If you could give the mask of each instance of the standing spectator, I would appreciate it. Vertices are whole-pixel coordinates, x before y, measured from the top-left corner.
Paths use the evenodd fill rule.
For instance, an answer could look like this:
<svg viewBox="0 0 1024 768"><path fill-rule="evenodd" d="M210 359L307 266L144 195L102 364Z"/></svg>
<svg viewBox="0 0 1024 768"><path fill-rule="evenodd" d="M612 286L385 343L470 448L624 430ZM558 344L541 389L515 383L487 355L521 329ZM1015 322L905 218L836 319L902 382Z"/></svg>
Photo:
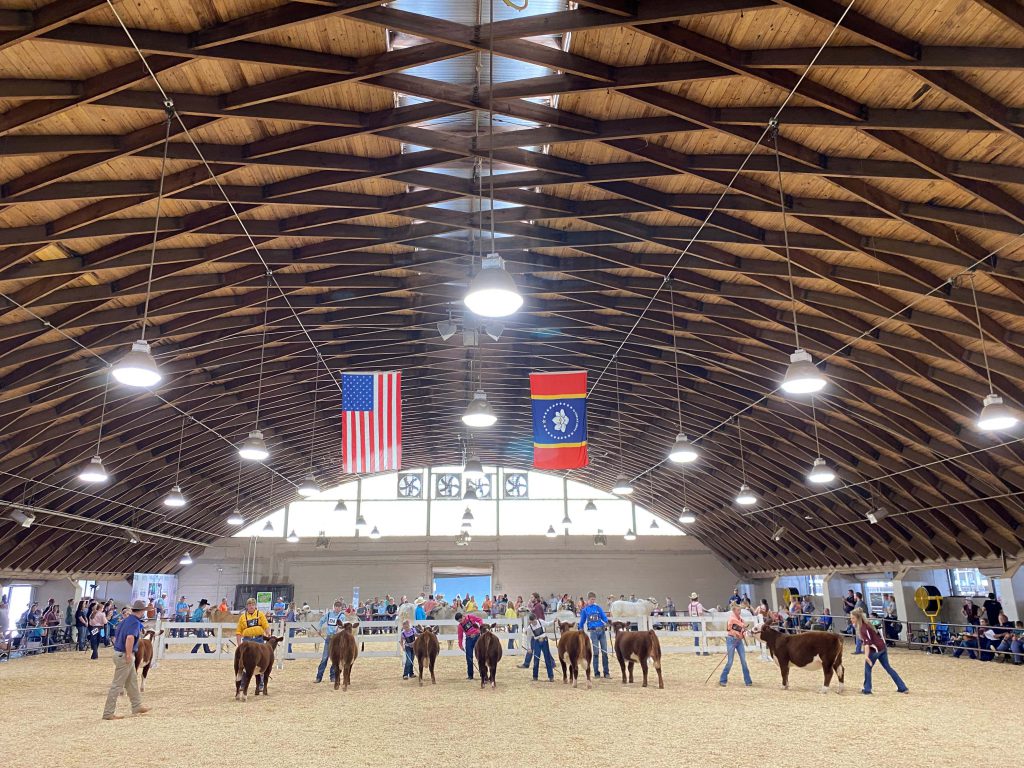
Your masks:
<svg viewBox="0 0 1024 768"><path fill-rule="evenodd" d="M438 604L435 599L433 594L429 594L424 602L422 606L423 610L427 617L429 617L430 613L436 608Z"/></svg>
<svg viewBox="0 0 1024 768"><path fill-rule="evenodd" d="M898 618L897 606L893 594L890 593L885 595L883 603L883 613L886 618L894 619Z"/></svg>
<svg viewBox="0 0 1024 768"><path fill-rule="evenodd" d="M851 612L856 606L856 600L854 592L851 588L843 598L842 607L843 612L847 619L847 625L842 632L845 634L853 634L853 626L852 621L849 617Z"/></svg>
<svg viewBox="0 0 1024 768"><path fill-rule="evenodd" d="M690 601L687 607L687 614L692 618L698 618L704 616L705 612L705 608L699 600L699 595L695 592L691 592ZM709 652L705 651L701 654L700 648L701 632L703 624L700 622L691 622L691 629L694 634L694 647L698 649L695 653L703 655L709 655Z"/></svg>
<svg viewBox="0 0 1024 768"><path fill-rule="evenodd" d="M146 607L145 614L146 620L152 621L157 618L157 609L155 604L153 598L149 598L148 603Z"/></svg>
<svg viewBox="0 0 1024 768"><path fill-rule="evenodd" d="M543 655L549 683L554 681L554 661L551 654L548 634L545 629L543 620L531 615L527 628L527 635L530 639L531 650L533 655L533 672L532 679L537 682L541 657Z"/></svg>
<svg viewBox="0 0 1024 768"><path fill-rule="evenodd" d="M173 618L175 622L187 622L189 617L189 605L184 595L181 595L178 601L175 605ZM182 628L178 630L171 630L171 637L177 636L186 637L186 630Z"/></svg>
<svg viewBox="0 0 1024 768"><path fill-rule="evenodd" d="M518 618L518 615L512 603L506 601L505 605L504 616L507 619L514 620ZM510 626L509 628L510 636L508 642L508 649L513 651L515 643L515 632L514 628Z"/></svg>
<svg viewBox="0 0 1024 768"><path fill-rule="evenodd" d="M64 623L65 627L64 634L64 644L70 644L73 640L73 634L75 622L75 613L73 605L74 599L68 599L64 612ZM7 628L4 624L0 624L0 632Z"/></svg>
<svg viewBox="0 0 1024 768"><path fill-rule="evenodd" d="M1001 603L997 600L994 592L989 592L987 600L982 604L982 609L985 613L989 624L992 626L998 626L1000 622L999 616L1003 609Z"/></svg>
<svg viewBox="0 0 1024 768"><path fill-rule="evenodd" d="M53 652L60 641L58 635L58 628L60 624L60 609L51 598L41 618L41 624L45 629L44 644L47 648L47 652Z"/></svg>
<svg viewBox="0 0 1024 768"><path fill-rule="evenodd" d="M191 619L193 623L199 624L203 623L205 619L204 610L210 603L203 597L193 612ZM195 635L197 639L203 639L208 636L205 630L197 627L195 631ZM215 653L214 649L210 648L209 644L202 643L204 653ZM201 644L197 642L191 650L191 654L197 654Z"/></svg>
<svg viewBox="0 0 1024 768"><path fill-rule="evenodd" d="M854 593L855 598L854 611L859 610L866 616L868 612L867 605L863 598L862 593L858 591ZM854 624L855 650L853 655L858 655L863 654L862 637L857 631L855 623ZM851 610L851 622L853 621L852 617L853 613Z"/></svg>
<svg viewBox="0 0 1024 768"><path fill-rule="evenodd" d="M422 596L415 600L415 609L414 618L417 622L427 620L427 615L424 608L425 600Z"/></svg>
<svg viewBox="0 0 1024 768"><path fill-rule="evenodd" d="M608 618L603 609L596 604L596 596L594 592L588 592L588 605L581 611L577 628L581 630L586 627L591 640L593 652L593 666L595 677L599 674L599 649L605 678L610 678L607 637Z"/></svg>
<svg viewBox="0 0 1024 768"><path fill-rule="evenodd" d="M732 595L729 598L728 602L730 605L737 604L741 603L741 597L738 588L734 588Z"/></svg>
<svg viewBox="0 0 1024 768"><path fill-rule="evenodd" d="M413 647L417 634L416 629L412 628L408 620L403 620L401 631L399 638L399 647L403 652L404 663L402 680L407 680L414 676L413 665Z"/></svg>
<svg viewBox="0 0 1024 768"><path fill-rule="evenodd" d="M789 626L794 632L801 626L801 604L799 598L794 596L790 602L788 607L789 613Z"/></svg>
<svg viewBox="0 0 1024 768"><path fill-rule="evenodd" d="M223 613L229 612L229 607L228 600L227 596L224 596L221 601L218 607L218 610Z"/></svg>
<svg viewBox="0 0 1024 768"><path fill-rule="evenodd" d="M662 615L669 617L675 617L677 613L676 611L676 607L671 597L666 597L666 603L662 611ZM669 631L677 631L678 625L674 622L669 622L668 627Z"/></svg>
<svg viewBox="0 0 1024 768"><path fill-rule="evenodd" d="M0 638L9 630L9 606L6 595L0 598Z"/></svg>
<svg viewBox="0 0 1024 768"><path fill-rule="evenodd" d="M962 611L966 624L978 626L979 622L980 613L978 608L969 597L962 606Z"/></svg>
<svg viewBox="0 0 1024 768"><path fill-rule="evenodd" d="M89 625L90 645L92 649L92 654L89 660L94 660L98 659L98 648L100 643L108 621L106 613L102 610L102 606L98 603L93 603L90 610Z"/></svg>
<svg viewBox="0 0 1024 768"><path fill-rule="evenodd" d="M886 644L867 618L865 610L856 607L851 613L857 634L861 641L863 647L867 647L867 658L865 662L864 685L861 693L872 694L872 669L875 663L880 663L890 676L896 685L898 693L908 693L909 689L889 663Z"/></svg>
<svg viewBox="0 0 1024 768"><path fill-rule="evenodd" d="M328 663L331 638L337 631L339 621L344 623L345 617L343 601L337 598L333 605L333 610L329 610L324 613L319 622L320 630L326 628L324 634L323 654L316 675L315 682L320 683ZM334 681L334 670L332 664L329 680Z"/></svg>
<svg viewBox="0 0 1024 768"><path fill-rule="evenodd" d="M113 599L108 599L104 604L102 609L106 615L108 620L108 626L105 626L102 635L104 646L109 647L111 644L113 632L117 622L116 621L114 626L109 626L111 618L115 615L115 608Z"/></svg>
<svg viewBox="0 0 1024 768"><path fill-rule="evenodd" d="M160 597L155 601L156 617L161 619L165 618L167 603L167 593L162 593Z"/></svg>
<svg viewBox="0 0 1024 768"><path fill-rule="evenodd" d="M275 620L280 620L283 618L286 611L286 603L285 596L279 595L277 600L272 607L273 616Z"/></svg>
<svg viewBox="0 0 1024 768"><path fill-rule="evenodd" d="M477 604L474 598L471 594L467 594L466 599L464 606L464 610L468 613L473 613L479 611Z"/></svg>
<svg viewBox="0 0 1024 768"><path fill-rule="evenodd" d="M85 651L89 629L88 624L87 601L83 599L79 601L75 614L75 627L77 634L77 647L78 651Z"/></svg>
<svg viewBox="0 0 1024 768"><path fill-rule="evenodd" d="M480 634L480 627L484 624L481 619L471 614L464 614L460 612L455 614L455 619L458 623L457 633L459 648L465 652L467 665L467 679L472 680L474 675L474 649Z"/></svg>
<svg viewBox="0 0 1024 768"><path fill-rule="evenodd" d="M140 715L149 712L150 708L143 706L134 661L139 638L143 630L142 618L146 609L146 604L141 600L136 600L132 605L132 615L122 622L113 642L114 650L113 658L115 670L114 677L108 692L103 712L103 720L115 720L124 717L115 714L117 701L122 690L127 691L133 714Z"/></svg>
<svg viewBox="0 0 1024 768"><path fill-rule="evenodd" d="M492 602L490 595L485 595L484 601L481 606L481 610L488 615L492 615L492 609L494 605Z"/></svg>
<svg viewBox="0 0 1024 768"><path fill-rule="evenodd" d="M728 676L731 670L735 654L739 654L745 687L751 687L752 681L746 661L744 639L747 632L747 626L741 615L741 605L737 602L732 604L731 610L726 619L726 630L727 660L721 674L719 682L720 686L725 687L728 682Z"/></svg>

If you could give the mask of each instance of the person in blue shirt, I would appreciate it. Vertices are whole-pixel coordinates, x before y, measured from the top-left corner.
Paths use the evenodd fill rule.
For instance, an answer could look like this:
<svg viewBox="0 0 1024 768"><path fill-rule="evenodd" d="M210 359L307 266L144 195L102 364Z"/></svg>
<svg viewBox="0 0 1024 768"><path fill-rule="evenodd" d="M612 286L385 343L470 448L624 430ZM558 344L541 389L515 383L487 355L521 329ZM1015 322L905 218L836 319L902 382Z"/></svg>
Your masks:
<svg viewBox="0 0 1024 768"><path fill-rule="evenodd" d="M733 590L733 592L728 601L729 605L741 603L742 599L739 592L738 588Z"/></svg>
<svg viewBox="0 0 1024 768"><path fill-rule="evenodd" d="M427 618L426 613L423 607L425 599L421 597L416 599L415 604L415 610L414 621L425 621Z"/></svg>
<svg viewBox="0 0 1024 768"><path fill-rule="evenodd" d="M275 619L280 620L285 617L286 609L285 596L279 596L277 602L274 603L272 607L273 614Z"/></svg>
<svg viewBox="0 0 1024 768"><path fill-rule="evenodd" d="M187 622L189 617L189 606L183 594L175 605L173 620L176 622ZM186 632L184 629L178 630L171 629L171 637L179 636L185 638Z"/></svg>
<svg viewBox="0 0 1024 768"><path fill-rule="evenodd" d="M121 691L127 692L133 714L140 715L150 712L150 708L143 706L135 666L135 653L139 639L143 631L143 618L146 608L146 600L136 600L132 605L131 615L124 619L119 626L113 642L113 659L115 668L114 677L108 691L103 711L103 720L116 720L124 717L115 714L116 706Z"/></svg>
<svg viewBox="0 0 1024 768"><path fill-rule="evenodd" d="M210 604L205 598L200 600L199 604L194 610L191 617L191 622L199 624L204 621L204 609ZM197 639L206 638L207 636L206 630L198 628L194 631ZM215 650L208 645L210 644L202 643L204 653L215 653ZM195 655L200 647L200 643L197 642L190 652Z"/></svg>
<svg viewBox="0 0 1024 768"><path fill-rule="evenodd" d="M334 602L333 609L325 612L319 622L320 629L325 630L322 634L324 638L323 654L316 675L315 682L320 684L329 659L330 638L336 633L339 620L344 623L343 602L339 599ZM334 682L334 670L332 665L329 675L330 682Z"/></svg>
<svg viewBox="0 0 1024 768"><path fill-rule="evenodd" d="M607 637L608 618L604 611L596 602L596 596L594 592L589 592L587 604L580 613L578 629L582 630L585 626L590 637L593 649L593 667L595 676L598 676L598 661L600 648L600 657L603 663L604 678L610 678Z"/></svg>

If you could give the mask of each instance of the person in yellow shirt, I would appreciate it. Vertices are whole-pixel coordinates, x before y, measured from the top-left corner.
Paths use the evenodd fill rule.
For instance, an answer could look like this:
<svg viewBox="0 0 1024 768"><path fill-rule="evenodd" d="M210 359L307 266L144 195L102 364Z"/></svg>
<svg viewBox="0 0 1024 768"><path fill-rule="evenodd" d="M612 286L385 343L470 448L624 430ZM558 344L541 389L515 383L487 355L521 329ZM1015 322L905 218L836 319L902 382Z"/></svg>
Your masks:
<svg viewBox="0 0 1024 768"><path fill-rule="evenodd" d="M464 605L464 611L468 613L475 612L479 610L475 601L472 595L467 595L466 601Z"/></svg>
<svg viewBox="0 0 1024 768"><path fill-rule="evenodd" d="M236 636L236 645L244 642L264 642L264 638L269 635L269 625L265 614L257 608L256 599L248 598L246 605L246 609L240 617L237 627Z"/></svg>
<svg viewBox="0 0 1024 768"><path fill-rule="evenodd" d="M516 619L518 616L514 603L510 600L506 605L504 617L508 619ZM508 649L513 651L515 643L515 637L516 631L510 625L509 629L510 635L508 642Z"/></svg>

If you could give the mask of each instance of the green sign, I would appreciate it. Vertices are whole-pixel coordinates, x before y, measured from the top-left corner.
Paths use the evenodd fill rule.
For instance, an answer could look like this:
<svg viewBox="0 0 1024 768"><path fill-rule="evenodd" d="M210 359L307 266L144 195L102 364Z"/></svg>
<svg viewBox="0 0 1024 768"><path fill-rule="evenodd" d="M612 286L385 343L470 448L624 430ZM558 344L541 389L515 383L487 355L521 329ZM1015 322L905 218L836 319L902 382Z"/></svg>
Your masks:
<svg viewBox="0 0 1024 768"><path fill-rule="evenodd" d="M270 610L272 606L273 593L269 591L256 592L257 608L266 612Z"/></svg>

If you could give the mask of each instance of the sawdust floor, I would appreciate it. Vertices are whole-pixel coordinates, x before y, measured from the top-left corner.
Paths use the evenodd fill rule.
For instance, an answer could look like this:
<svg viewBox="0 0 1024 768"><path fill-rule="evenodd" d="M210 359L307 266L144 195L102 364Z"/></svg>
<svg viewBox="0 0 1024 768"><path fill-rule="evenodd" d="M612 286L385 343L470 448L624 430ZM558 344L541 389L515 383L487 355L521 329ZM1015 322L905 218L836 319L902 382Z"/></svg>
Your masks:
<svg viewBox="0 0 1024 768"><path fill-rule="evenodd" d="M904 768L960 768L978 748L1017 761L1024 733L1020 694L1024 668L893 650L892 662L911 688L910 696L898 695L883 669L876 669L874 696L861 696L862 658L848 656L846 693L820 695L821 671L796 671L790 691L782 691L777 666L751 658L754 687L745 689L736 666L728 688L703 682L722 657L665 656L666 689L623 686L618 679L596 681L591 691L563 686L557 670L555 684L535 683L507 657L499 667L497 690L483 690L466 680L461 658L439 657L437 686L402 681L398 660L358 659L348 693L314 682L315 661L293 661L273 674L269 697L235 703L231 662L166 662L152 672L144 699L154 712L113 722L99 719L113 668L108 648L99 661L71 652L0 663L0 764L8 768L118 764L130 753L133 765L198 767L259 764L382 766L552 766L567 759L588 768L641 764L645 766L709 765L783 763L789 765L895 765Z"/></svg>

